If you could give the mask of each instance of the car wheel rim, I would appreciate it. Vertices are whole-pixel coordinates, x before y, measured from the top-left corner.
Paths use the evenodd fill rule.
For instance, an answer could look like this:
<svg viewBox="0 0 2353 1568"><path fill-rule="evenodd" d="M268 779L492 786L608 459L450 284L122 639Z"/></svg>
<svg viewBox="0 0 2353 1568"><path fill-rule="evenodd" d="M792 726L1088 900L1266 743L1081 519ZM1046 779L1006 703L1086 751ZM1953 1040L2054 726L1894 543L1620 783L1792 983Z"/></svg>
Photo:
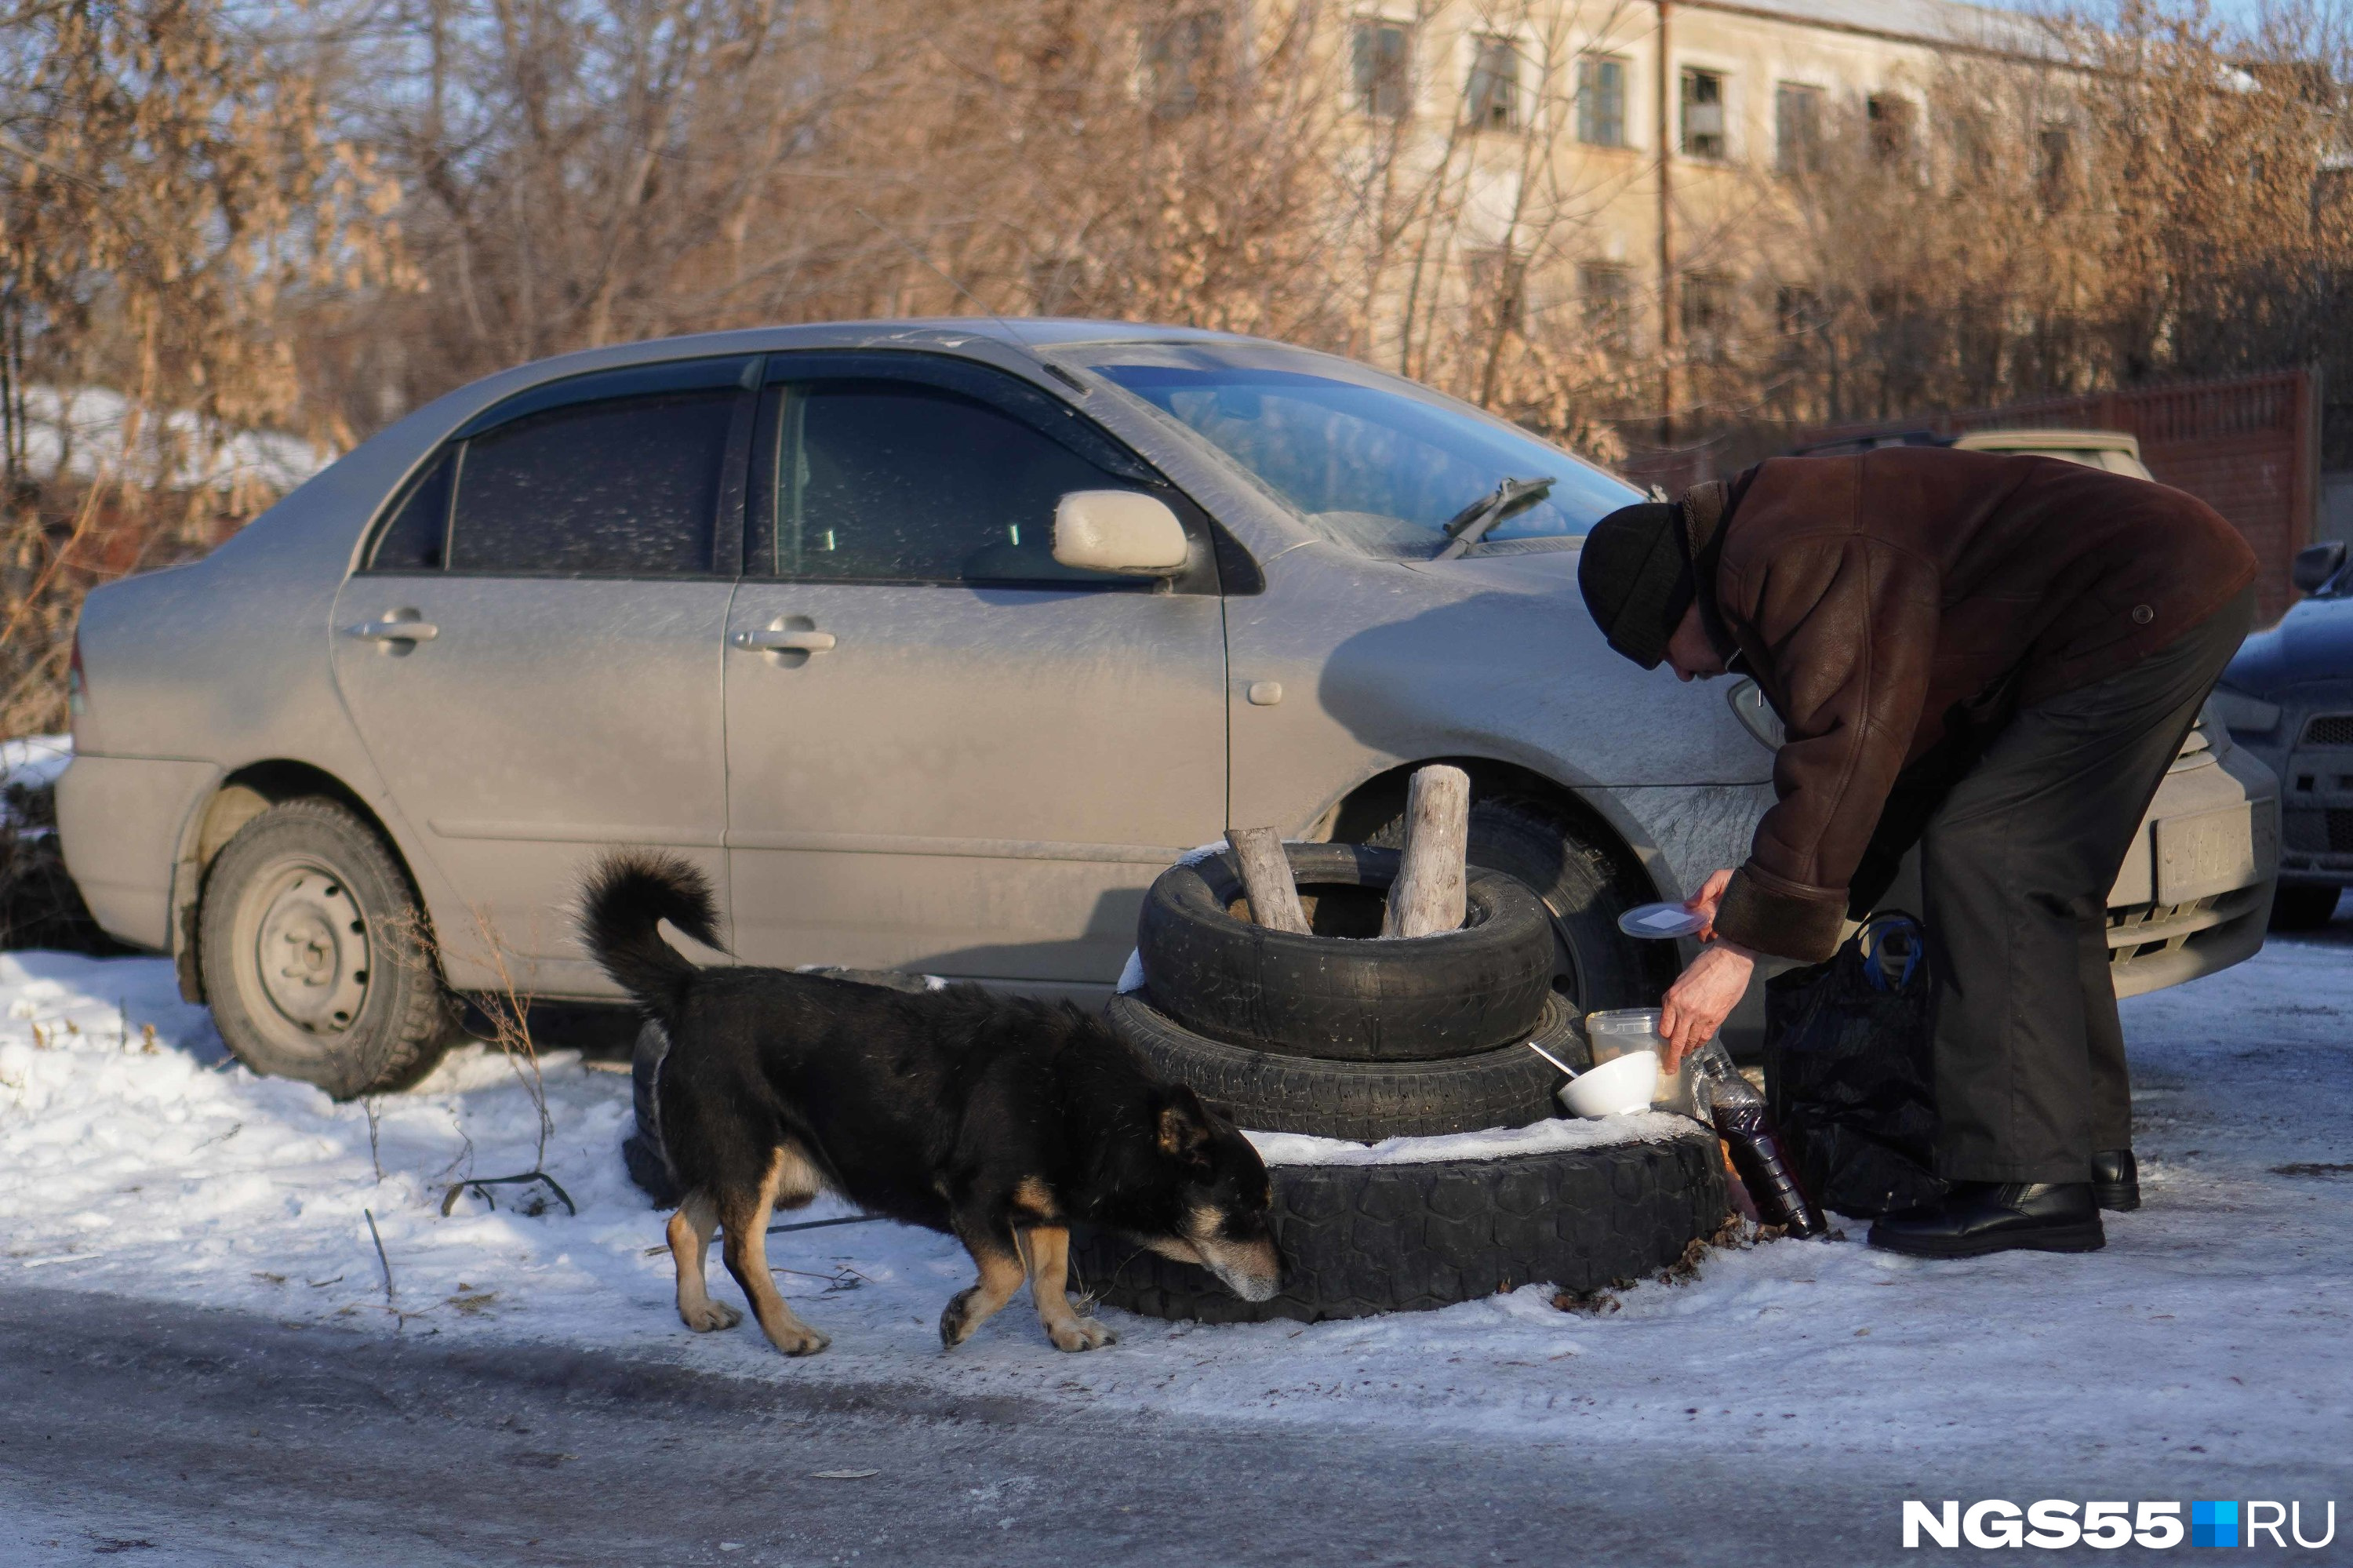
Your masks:
<svg viewBox="0 0 2353 1568"><path fill-rule="evenodd" d="M313 1050L331 1047L358 1022L367 996L371 959L369 934L362 910L341 873L317 862L301 858L280 863L259 877L237 947L261 1005L257 1022L289 1044Z"/></svg>

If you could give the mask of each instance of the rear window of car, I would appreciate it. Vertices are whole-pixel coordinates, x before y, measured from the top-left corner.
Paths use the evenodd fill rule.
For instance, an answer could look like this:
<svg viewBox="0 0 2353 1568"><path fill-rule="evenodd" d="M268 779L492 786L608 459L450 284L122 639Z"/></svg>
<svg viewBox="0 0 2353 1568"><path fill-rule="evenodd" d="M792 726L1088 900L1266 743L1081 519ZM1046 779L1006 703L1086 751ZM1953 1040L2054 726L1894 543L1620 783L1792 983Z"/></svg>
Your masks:
<svg viewBox="0 0 2353 1568"><path fill-rule="evenodd" d="M638 576L699 575L711 572L719 483L736 393L717 388L590 403L525 417L467 441L457 470L448 566L458 572Z"/></svg>
<svg viewBox="0 0 2353 1568"><path fill-rule="evenodd" d="M413 482L382 527L367 560L375 572L452 572L474 575L653 577L712 575L715 571L723 477L739 413L748 414L748 393L725 361L711 366L653 366L536 388L483 417L482 428L467 430ZM594 396L607 386L621 396Z"/></svg>
<svg viewBox="0 0 2353 1568"><path fill-rule="evenodd" d="M370 557L369 567L377 572L438 572L444 567L448 538L450 480L457 454L453 450L442 452L427 471L412 486L380 535Z"/></svg>

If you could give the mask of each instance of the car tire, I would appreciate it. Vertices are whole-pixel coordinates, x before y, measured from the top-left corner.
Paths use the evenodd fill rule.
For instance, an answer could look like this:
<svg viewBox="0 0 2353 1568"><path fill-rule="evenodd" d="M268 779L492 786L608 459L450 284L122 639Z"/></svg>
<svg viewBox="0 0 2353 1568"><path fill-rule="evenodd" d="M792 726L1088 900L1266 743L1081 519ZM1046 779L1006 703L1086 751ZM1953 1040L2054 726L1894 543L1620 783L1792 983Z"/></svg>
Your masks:
<svg viewBox="0 0 2353 1568"><path fill-rule="evenodd" d="M681 1198L660 1137L657 1086L659 1070L670 1044L666 1031L657 1020L643 1021L631 1053L633 1126L621 1149L626 1168L634 1184L660 1208L674 1208Z"/></svg>
<svg viewBox="0 0 2353 1568"><path fill-rule="evenodd" d="M675 1204L678 1195L660 1136L657 1085L660 1065L669 1050L669 1036L659 1022L649 1018L642 1022L631 1054L633 1128L624 1146L624 1159L633 1181L650 1197L666 1207Z"/></svg>
<svg viewBox="0 0 2353 1568"><path fill-rule="evenodd" d="M258 1073L310 1082L339 1100L406 1087L429 1071L458 1031L459 1012L438 972L425 915L403 869L377 832L351 810L332 800L302 798L274 804L245 824L214 859L205 880L198 926L198 964L216 1028L236 1057Z"/></svg>
<svg viewBox="0 0 2353 1568"><path fill-rule="evenodd" d="M1208 1039L1161 1012L1139 993L1114 996L1106 1013L1113 1034L1138 1051L1160 1075L1192 1086L1202 1099L1243 1128L1373 1142L1394 1137L1429 1136L1527 1125L1557 1113L1554 1096L1562 1075L1521 1042L1474 1054L1419 1063L1339 1061L1279 1054ZM1571 1066L1581 1067L1590 1056L1574 1016L1559 999L1548 999L1536 1028L1526 1036Z"/></svg>
<svg viewBox="0 0 2353 1568"><path fill-rule="evenodd" d="M1375 940L1382 899L1400 868L1396 850L1351 844L1295 843L1283 846L1318 929L1356 933L1303 935L1267 928L1230 911L1245 895L1238 866L1229 853L1169 868L1149 888L1139 922L1138 950L1151 1001L1194 1034L1285 1055L1356 1062L1427 1061L1482 1053L1525 1038L1539 1022L1550 991L1552 944L1545 908L1528 889L1505 875L1474 867L1467 880L1468 921L1461 929L1421 938ZM1344 900L1341 889L1367 895Z"/></svg>
<svg viewBox="0 0 2353 1568"><path fill-rule="evenodd" d="M1549 985L1577 1014L1614 1008L1654 1006L1679 969L1672 943L1638 942L1618 929L1618 916L1656 894L1629 885L1629 875L1590 833L1559 811L1537 800L1506 796L1477 800L1470 813L1468 857L1472 865L1508 874L1534 891L1549 915L1553 943ZM1404 825L1401 815L1368 835L1368 842L1381 846L1401 843Z"/></svg>
<svg viewBox="0 0 2353 1568"><path fill-rule="evenodd" d="M2306 931L2325 927L2331 922L2344 889L2333 885L2282 884L2276 887L2269 922L2270 929L2284 931Z"/></svg>
<svg viewBox="0 0 2353 1568"><path fill-rule="evenodd" d="M1345 1319L1382 1312L1436 1308L1540 1282L1582 1292L1641 1277L1678 1262L1694 1240L1715 1234L1729 1209L1716 1140L1695 1126L1671 1139L1471 1160L1271 1167L1272 1218L1283 1266L1283 1287L1269 1300L1253 1304L1233 1296L1202 1268L1157 1255L1116 1234L1092 1232L1073 1239L1074 1284L1105 1302L1145 1316L1213 1323Z"/></svg>

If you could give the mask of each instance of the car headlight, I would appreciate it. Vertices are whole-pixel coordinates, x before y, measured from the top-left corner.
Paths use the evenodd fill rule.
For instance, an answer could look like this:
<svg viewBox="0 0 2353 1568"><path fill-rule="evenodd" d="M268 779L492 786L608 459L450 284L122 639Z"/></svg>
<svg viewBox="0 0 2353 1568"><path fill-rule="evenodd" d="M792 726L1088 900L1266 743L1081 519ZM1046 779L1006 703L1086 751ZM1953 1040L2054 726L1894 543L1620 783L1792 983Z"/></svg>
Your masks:
<svg viewBox="0 0 2353 1568"><path fill-rule="evenodd" d="M2258 736L2269 735L2278 729L2283 715L2281 706L2220 685L2213 689L2208 703L2209 712L2234 735Z"/></svg>

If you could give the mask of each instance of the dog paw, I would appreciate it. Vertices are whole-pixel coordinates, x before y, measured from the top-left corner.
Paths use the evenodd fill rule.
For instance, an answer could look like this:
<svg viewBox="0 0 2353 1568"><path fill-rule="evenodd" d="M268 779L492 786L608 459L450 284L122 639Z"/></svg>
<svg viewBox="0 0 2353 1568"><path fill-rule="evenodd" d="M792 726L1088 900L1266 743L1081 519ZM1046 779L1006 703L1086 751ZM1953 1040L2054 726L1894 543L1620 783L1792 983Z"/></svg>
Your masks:
<svg viewBox="0 0 2353 1568"><path fill-rule="evenodd" d="M1117 1342L1117 1335L1096 1319L1082 1318L1048 1328L1050 1339L1058 1350L1068 1352L1078 1352L1096 1350Z"/></svg>
<svg viewBox="0 0 2353 1568"><path fill-rule="evenodd" d="M819 1353L830 1345L829 1336L806 1325L800 1325L782 1335L772 1338L772 1341L782 1353L795 1358Z"/></svg>
<svg viewBox="0 0 2353 1568"><path fill-rule="evenodd" d="M944 1310L939 1322L939 1334L944 1349L953 1350L966 1340L974 1330L975 1325L971 1320L967 1310L969 1298L977 1292L968 1287L951 1299Z"/></svg>
<svg viewBox="0 0 2353 1568"><path fill-rule="evenodd" d="M681 1306L680 1314L682 1320L691 1330L702 1332L732 1329L742 1321L743 1314L736 1309L717 1302L706 1300L698 1307Z"/></svg>

